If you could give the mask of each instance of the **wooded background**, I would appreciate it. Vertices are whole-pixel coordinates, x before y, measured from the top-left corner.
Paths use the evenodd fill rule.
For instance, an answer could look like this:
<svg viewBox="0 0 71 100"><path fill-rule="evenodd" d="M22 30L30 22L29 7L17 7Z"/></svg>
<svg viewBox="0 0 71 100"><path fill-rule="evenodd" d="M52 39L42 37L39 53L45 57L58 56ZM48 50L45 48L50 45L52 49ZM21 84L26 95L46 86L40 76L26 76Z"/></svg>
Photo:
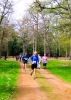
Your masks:
<svg viewBox="0 0 71 100"><path fill-rule="evenodd" d="M11 16L12 15L14 10L13 9L14 3L10 0L3 0L1 1L0 2L0 58L5 54L7 54L9 56L14 56L18 55L27 51L29 55L30 56L33 52L33 51L37 50L40 55L42 55L45 53L49 55L47 56L54 57L69 57L71 60L71 0L49 0L41 2L40 0L34 0L36 1L32 3L27 10L26 14L24 15L22 19L15 21L14 22Z"/></svg>

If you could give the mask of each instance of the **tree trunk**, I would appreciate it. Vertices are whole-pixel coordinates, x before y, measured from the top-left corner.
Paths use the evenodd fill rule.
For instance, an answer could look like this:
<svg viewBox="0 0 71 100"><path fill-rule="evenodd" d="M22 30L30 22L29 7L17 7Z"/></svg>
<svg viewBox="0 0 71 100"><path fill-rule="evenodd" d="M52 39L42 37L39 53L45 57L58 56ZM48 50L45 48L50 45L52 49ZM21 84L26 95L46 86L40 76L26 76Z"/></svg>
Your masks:
<svg viewBox="0 0 71 100"><path fill-rule="evenodd" d="M23 41L23 56L25 52L24 40Z"/></svg>
<svg viewBox="0 0 71 100"><path fill-rule="evenodd" d="M3 42L3 38L1 38L0 50L0 59L2 55L2 48Z"/></svg>
<svg viewBox="0 0 71 100"><path fill-rule="evenodd" d="M59 58L61 54L60 53L60 42L59 45Z"/></svg>
<svg viewBox="0 0 71 100"><path fill-rule="evenodd" d="M70 38L70 54L69 58L71 61L71 35Z"/></svg>
<svg viewBox="0 0 71 100"><path fill-rule="evenodd" d="M67 49L67 43L66 45L66 59L68 54Z"/></svg>
<svg viewBox="0 0 71 100"><path fill-rule="evenodd" d="M34 52L34 32L33 34L33 54Z"/></svg>
<svg viewBox="0 0 71 100"><path fill-rule="evenodd" d="M1 58L2 46L0 44L0 58Z"/></svg>
<svg viewBox="0 0 71 100"><path fill-rule="evenodd" d="M44 54L46 54L46 36L44 31Z"/></svg>

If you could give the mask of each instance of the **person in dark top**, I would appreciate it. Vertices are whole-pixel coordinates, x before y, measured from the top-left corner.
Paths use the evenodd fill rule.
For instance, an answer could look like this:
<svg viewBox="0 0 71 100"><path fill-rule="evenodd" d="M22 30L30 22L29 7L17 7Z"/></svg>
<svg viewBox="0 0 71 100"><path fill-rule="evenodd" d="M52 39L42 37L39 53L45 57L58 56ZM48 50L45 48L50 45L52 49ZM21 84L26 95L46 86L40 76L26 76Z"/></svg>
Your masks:
<svg viewBox="0 0 71 100"><path fill-rule="evenodd" d="M5 57L5 61L7 58L7 53L5 53L4 55Z"/></svg>
<svg viewBox="0 0 71 100"><path fill-rule="evenodd" d="M22 54L20 52L19 58L21 63Z"/></svg>
<svg viewBox="0 0 71 100"><path fill-rule="evenodd" d="M26 73L27 62L28 64L28 57L26 52L22 57L23 64L24 64L23 68L25 71Z"/></svg>
<svg viewBox="0 0 71 100"><path fill-rule="evenodd" d="M16 55L16 61L18 61L19 57L20 56Z"/></svg>

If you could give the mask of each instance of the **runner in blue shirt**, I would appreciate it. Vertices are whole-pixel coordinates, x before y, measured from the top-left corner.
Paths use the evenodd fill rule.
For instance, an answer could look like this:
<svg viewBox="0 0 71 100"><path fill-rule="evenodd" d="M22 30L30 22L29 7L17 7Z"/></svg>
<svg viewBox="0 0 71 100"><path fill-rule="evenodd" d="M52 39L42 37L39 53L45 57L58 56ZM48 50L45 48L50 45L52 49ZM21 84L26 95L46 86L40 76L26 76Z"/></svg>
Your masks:
<svg viewBox="0 0 71 100"><path fill-rule="evenodd" d="M31 75L33 74L35 80L35 76L37 65L39 62L39 58L36 50L33 55L30 57L31 67L32 68Z"/></svg>

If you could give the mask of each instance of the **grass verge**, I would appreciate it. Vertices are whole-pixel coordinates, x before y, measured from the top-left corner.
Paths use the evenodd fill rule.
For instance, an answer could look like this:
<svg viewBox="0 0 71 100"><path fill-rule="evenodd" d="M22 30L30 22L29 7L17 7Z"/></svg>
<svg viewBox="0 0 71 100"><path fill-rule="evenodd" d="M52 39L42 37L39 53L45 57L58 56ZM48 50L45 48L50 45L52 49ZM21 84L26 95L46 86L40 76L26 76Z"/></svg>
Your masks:
<svg viewBox="0 0 71 100"><path fill-rule="evenodd" d="M70 84L71 84L71 60L49 60L47 65L46 68L48 70L52 73L54 74L63 80Z"/></svg>
<svg viewBox="0 0 71 100"><path fill-rule="evenodd" d="M15 95L16 89L16 85L19 72L19 64L17 62L5 60L0 60L0 100L11 100Z"/></svg>

